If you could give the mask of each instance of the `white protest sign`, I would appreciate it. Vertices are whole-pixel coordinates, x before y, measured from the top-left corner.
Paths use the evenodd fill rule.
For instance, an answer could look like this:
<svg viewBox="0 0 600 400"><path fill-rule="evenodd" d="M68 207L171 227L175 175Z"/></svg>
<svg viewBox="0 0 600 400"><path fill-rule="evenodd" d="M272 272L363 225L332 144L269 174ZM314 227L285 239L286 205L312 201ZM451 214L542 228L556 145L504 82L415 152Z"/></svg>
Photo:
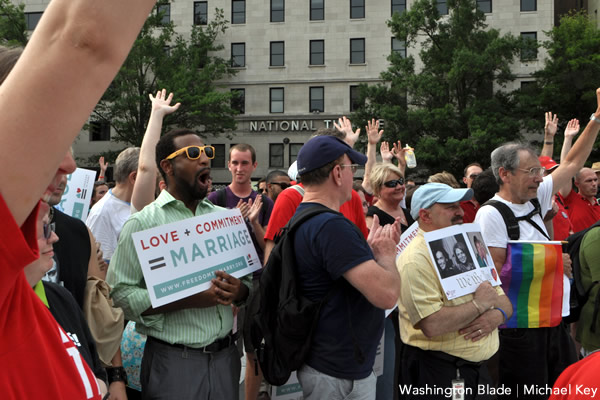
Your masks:
<svg viewBox="0 0 600 400"><path fill-rule="evenodd" d="M303 400L303 396L302 389L298 381L297 376L295 371L293 371L289 379L284 385L280 386L272 386L270 400Z"/></svg>
<svg viewBox="0 0 600 400"><path fill-rule="evenodd" d="M153 307L158 307L207 290L211 284L211 279L215 278L215 271L222 271L239 278L259 269L261 265L243 217L238 209L231 209L195 217L134 233L132 237L140 263Z"/></svg>
<svg viewBox="0 0 600 400"><path fill-rule="evenodd" d="M416 236L419 228L418 222L415 222L405 230L402 234L399 242L396 247L397 249L396 258L398 258L402 252L408 245Z"/></svg>
<svg viewBox="0 0 600 400"><path fill-rule="evenodd" d="M59 205L66 214L78 219L85 221L87 217L94 188L95 171L78 168L73 173L67 176L67 183Z"/></svg>
<svg viewBox="0 0 600 400"><path fill-rule="evenodd" d="M448 301L474 292L482 282L488 281L494 286L499 286L501 282L488 249L482 237L479 224L461 224L425 233L424 237L427 243L430 255Z"/></svg>

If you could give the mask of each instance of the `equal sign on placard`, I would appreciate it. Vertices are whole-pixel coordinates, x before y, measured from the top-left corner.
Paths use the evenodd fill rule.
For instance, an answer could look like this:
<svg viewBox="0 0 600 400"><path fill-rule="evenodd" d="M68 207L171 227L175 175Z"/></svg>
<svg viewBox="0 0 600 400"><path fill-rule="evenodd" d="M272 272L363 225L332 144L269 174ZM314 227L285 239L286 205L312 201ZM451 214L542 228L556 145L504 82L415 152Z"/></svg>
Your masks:
<svg viewBox="0 0 600 400"><path fill-rule="evenodd" d="M164 257L158 257L160 258L153 259L148 261L151 270L154 270L166 266L166 264L164 261Z"/></svg>

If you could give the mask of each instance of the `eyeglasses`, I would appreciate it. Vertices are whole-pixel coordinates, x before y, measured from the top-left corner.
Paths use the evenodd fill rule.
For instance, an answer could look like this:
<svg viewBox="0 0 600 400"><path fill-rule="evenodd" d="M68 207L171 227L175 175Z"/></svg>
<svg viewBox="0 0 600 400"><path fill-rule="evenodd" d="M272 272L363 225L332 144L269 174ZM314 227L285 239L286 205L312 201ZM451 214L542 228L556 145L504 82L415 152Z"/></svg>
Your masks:
<svg viewBox="0 0 600 400"><path fill-rule="evenodd" d="M528 169L516 168L519 170L528 173L529 178L530 177L543 177L546 170L546 168L542 167L535 167Z"/></svg>
<svg viewBox="0 0 600 400"><path fill-rule="evenodd" d="M349 164L343 165L345 164L339 164L341 168L342 167L350 167L350 168L353 174L354 173L357 171L359 165L357 164Z"/></svg>
<svg viewBox="0 0 600 400"><path fill-rule="evenodd" d="M261 194L265 192L265 189L261 188L258 188L257 191L260 195Z"/></svg>
<svg viewBox="0 0 600 400"><path fill-rule="evenodd" d="M289 187L291 186L291 184L286 182L270 182L270 184L274 184L280 186L282 190L284 190Z"/></svg>
<svg viewBox="0 0 600 400"><path fill-rule="evenodd" d="M44 237L46 240L50 239L50 238L52 234L55 230L55 223L52 223L48 224L44 223L43 226L43 231Z"/></svg>
<svg viewBox="0 0 600 400"><path fill-rule="evenodd" d="M170 160L185 152L188 159L191 160L195 160L199 159L202 153L204 152L208 159L213 159L215 156L215 150L213 146L205 146L191 145L193 146L188 146L180 149L174 152L165 158L165 160Z"/></svg>
<svg viewBox="0 0 600 400"><path fill-rule="evenodd" d="M390 188L394 188L398 185L404 185L405 181L404 182L404 178L399 178L399 179L387 181L383 183L384 186Z"/></svg>

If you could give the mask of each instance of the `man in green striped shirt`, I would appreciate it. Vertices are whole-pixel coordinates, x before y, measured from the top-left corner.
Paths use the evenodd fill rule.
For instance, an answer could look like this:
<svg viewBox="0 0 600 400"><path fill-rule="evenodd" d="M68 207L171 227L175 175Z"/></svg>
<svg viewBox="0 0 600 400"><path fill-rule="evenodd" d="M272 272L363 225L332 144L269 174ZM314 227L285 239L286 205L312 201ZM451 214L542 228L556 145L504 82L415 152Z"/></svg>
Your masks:
<svg viewBox="0 0 600 400"><path fill-rule="evenodd" d="M126 318L136 322L136 330L149 336L143 357L141 373L142 398L221 399L237 399L240 370L240 359L234 344L236 336L231 334L233 324L232 303L237 304L247 299L251 285L251 276L238 279L222 271L217 271L212 287L205 291L157 308L152 307L144 278L131 235L135 232L221 210L206 199L210 169L209 159L214 157L214 148L204 145L196 134L188 130L177 129L169 132L159 140L156 149L156 161L167 186L156 200L141 211L131 216L124 226L108 272L107 281L113 288L112 295L116 305L124 310Z"/></svg>

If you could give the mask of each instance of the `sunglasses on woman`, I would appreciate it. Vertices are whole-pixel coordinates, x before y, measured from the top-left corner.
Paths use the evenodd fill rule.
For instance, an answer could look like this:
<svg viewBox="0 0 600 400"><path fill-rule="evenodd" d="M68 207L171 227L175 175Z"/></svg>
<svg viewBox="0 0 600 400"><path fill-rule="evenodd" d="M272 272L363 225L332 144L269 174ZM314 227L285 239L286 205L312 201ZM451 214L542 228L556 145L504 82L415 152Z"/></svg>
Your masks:
<svg viewBox="0 0 600 400"><path fill-rule="evenodd" d="M398 185L404 185L405 181L404 182L404 178L399 178L399 179L387 181L383 183L384 186L390 188L394 188Z"/></svg>
<svg viewBox="0 0 600 400"><path fill-rule="evenodd" d="M180 149L174 152L165 158L165 160L170 160L185 152L186 155L189 160L195 160L199 159L202 153L204 152L208 159L213 159L215 156L215 150L213 146L205 146L191 145L193 146L188 146Z"/></svg>
<svg viewBox="0 0 600 400"><path fill-rule="evenodd" d="M50 224L44 223L43 226L43 231L44 237L46 240L50 239L50 238L52 234L55 230L55 223L48 223Z"/></svg>

